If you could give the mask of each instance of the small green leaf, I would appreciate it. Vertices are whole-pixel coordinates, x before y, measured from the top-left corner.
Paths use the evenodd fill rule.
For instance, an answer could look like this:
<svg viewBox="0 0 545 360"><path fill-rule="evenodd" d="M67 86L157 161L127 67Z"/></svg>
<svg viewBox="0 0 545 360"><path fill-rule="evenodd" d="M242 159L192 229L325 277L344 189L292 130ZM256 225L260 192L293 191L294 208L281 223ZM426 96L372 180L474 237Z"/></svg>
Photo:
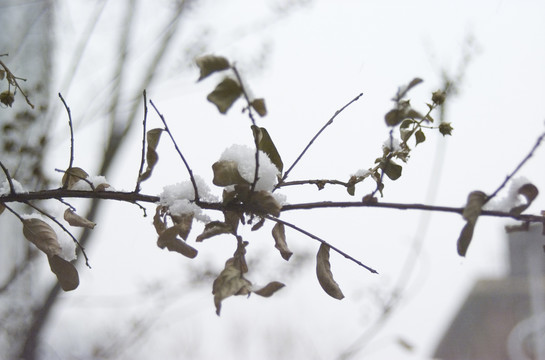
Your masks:
<svg viewBox="0 0 545 360"><path fill-rule="evenodd" d="M422 130L417 130L419 131L415 132L416 145L425 141L426 139L425 135Z"/></svg>
<svg viewBox="0 0 545 360"><path fill-rule="evenodd" d="M262 117L266 116L267 112L264 99L260 98L256 99L254 99L250 104L258 114Z"/></svg>
<svg viewBox="0 0 545 360"><path fill-rule="evenodd" d="M411 124L415 123L415 120L411 119L407 119L403 121L400 126L401 129L405 129L409 127Z"/></svg>
<svg viewBox="0 0 545 360"><path fill-rule="evenodd" d="M267 154L272 163L276 166L281 174L283 170L283 163L281 157L272 140L269 134L265 128L252 125L251 128L253 132L254 137L257 141L259 150L260 150Z"/></svg>
<svg viewBox="0 0 545 360"><path fill-rule="evenodd" d="M217 86L207 97L207 100L211 102L216 105L221 114L225 114L232 105L242 94L242 89L238 82L230 78L225 77Z"/></svg>
<svg viewBox="0 0 545 360"><path fill-rule="evenodd" d="M195 61L200 70L200 76L198 80L199 81L205 78L211 74L215 72L225 70L230 67L229 61L225 58L221 56L207 55L195 59Z"/></svg>
<svg viewBox="0 0 545 360"><path fill-rule="evenodd" d="M380 162L380 167L388 177L392 180L397 180L402 174L402 166L401 166L397 164L392 160L390 159L386 159L388 160Z"/></svg>
<svg viewBox="0 0 545 360"><path fill-rule="evenodd" d="M385 116L385 121L388 126L396 126L406 118L406 112L398 109L391 109Z"/></svg>

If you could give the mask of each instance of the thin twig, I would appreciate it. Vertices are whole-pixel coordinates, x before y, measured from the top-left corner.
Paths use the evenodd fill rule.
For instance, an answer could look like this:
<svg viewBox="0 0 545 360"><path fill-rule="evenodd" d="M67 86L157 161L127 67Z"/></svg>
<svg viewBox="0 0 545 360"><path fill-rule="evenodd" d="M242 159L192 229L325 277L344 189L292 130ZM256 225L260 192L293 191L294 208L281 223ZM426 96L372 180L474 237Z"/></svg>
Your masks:
<svg viewBox="0 0 545 360"><path fill-rule="evenodd" d="M169 128L163 115L159 111L151 99L150 103L164 124L165 130L169 135L173 143L175 148L182 160L188 172L194 189L195 195L195 202L199 204L199 197L197 185L192 171L189 165L178 146Z"/></svg>
<svg viewBox="0 0 545 360"><path fill-rule="evenodd" d="M146 90L143 91L144 113L143 124L142 147L141 162L136 184L134 192L136 193L140 191L141 177L143 171L145 159L146 143L146 128L148 109L147 105Z"/></svg>
<svg viewBox="0 0 545 360"><path fill-rule="evenodd" d="M344 110L353 103L360 99L363 93L361 93L341 108L335 112L335 113L326 123L315 135L310 141L294 162L283 175L281 181L276 185L275 189L279 187L286 179L292 170L297 164L308 150L314 142L327 127L331 125L336 117Z"/></svg>
<svg viewBox="0 0 545 360"><path fill-rule="evenodd" d="M350 260L374 274L379 274L376 270L364 264L363 263L324 240L309 232L295 225L290 223L268 215L264 217L275 222L280 223L302 233L307 236L313 239L318 241L323 244L327 245L333 250L339 254Z"/></svg>
<svg viewBox="0 0 545 360"><path fill-rule="evenodd" d="M74 141L73 124L71 116L71 111L60 92L59 91L58 95L63 103L68 114L69 125L70 133L70 157L68 169L71 169L73 165L74 157Z"/></svg>
<svg viewBox="0 0 545 360"><path fill-rule="evenodd" d="M18 80L26 81L26 79L20 78L15 76L4 63L0 60L0 64L4 69L6 73L6 77L8 81L8 83L14 86L21 92L25 99L28 105L34 110L34 106L30 101L28 97L21 87L19 85L17 81Z"/></svg>
<svg viewBox="0 0 545 360"><path fill-rule="evenodd" d="M538 148L545 137L545 131L537 138L536 142L530 151L526 156L517 166L505 179L499 187L489 196L485 199L485 204L497 195L506 185L509 181L524 165L533 155Z"/></svg>
<svg viewBox="0 0 545 360"><path fill-rule="evenodd" d="M0 166L5 174L10 187L10 193L11 195L15 195L16 192L15 191L13 182L8 170L0 160Z"/></svg>
<svg viewBox="0 0 545 360"><path fill-rule="evenodd" d="M28 202L25 202L26 204L50 219L54 222L66 233L72 238L75 243L80 249L85 259L86 266L91 269L91 267L88 260L89 260L85 251L83 247L78 240L74 237L72 233L54 217L45 211L42 210L36 206Z"/></svg>
<svg viewBox="0 0 545 360"><path fill-rule="evenodd" d="M247 92L243 84L241 76L236 67L233 64L232 69L235 75L242 90L243 95L247 103L247 107L248 115L250 119L253 126L256 127L256 122L252 110L251 101ZM255 166L254 179L251 185L250 190L250 197L251 197L255 189L257 183L259 179L258 177L259 169L259 141L258 136L254 135L255 153Z"/></svg>

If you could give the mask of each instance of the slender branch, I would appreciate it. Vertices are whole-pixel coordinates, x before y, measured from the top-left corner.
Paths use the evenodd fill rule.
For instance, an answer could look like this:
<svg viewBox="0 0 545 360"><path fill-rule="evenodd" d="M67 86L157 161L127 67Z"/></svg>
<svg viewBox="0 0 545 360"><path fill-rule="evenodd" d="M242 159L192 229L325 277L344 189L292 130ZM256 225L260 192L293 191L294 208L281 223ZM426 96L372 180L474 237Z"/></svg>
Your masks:
<svg viewBox="0 0 545 360"><path fill-rule="evenodd" d="M505 179L497 189L489 196L487 198L484 203L486 203L496 196L506 185L509 181L524 165L533 155L538 148L545 137L545 131L537 138L536 142L530 151L526 156L517 166Z"/></svg>
<svg viewBox="0 0 545 360"><path fill-rule="evenodd" d="M248 115L250 119L253 126L256 126L256 122L252 110L251 101L249 96L243 84L242 79L239 72L233 64L232 69L235 75L242 90L243 95L247 103L247 107ZM257 183L259 179L258 177L259 171L259 141L258 137L254 135L254 142L256 150L255 151L255 166L254 179L251 185L250 190L250 197L251 197L255 189Z"/></svg>
<svg viewBox="0 0 545 360"><path fill-rule="evenodd" d="M323 244L327 245L333 250L347 259L350 260L374 274L379 274L376 270L364 264L360 261L339 249L326 241L307 231L302 229L295 225L290 223L268 215L264 218L280 223L293 229L309 237L322 243Z"/></svg>
<svg viewBox="0 0 545 360"><path fill-rule="evenodd" d="M33 192L10 194L0 196L0 203L20 202L24 203L29 201L38 200L69 198L86 198L108 200L113 200L132 203L140 202L147 203L157 203L161 199L157 196L132 192L110 191L93 191L71 190L59 188L60 189L45 190ZM414 210L440 212L462 214L464 208L457 207L437 206L413 203L412 204L400 203L372 202L363 202L359 201L349 202L339 202L326 201L322 202L287 204L282 207L280 211L307 210L323 208L362 208L367 207L391 209L406 210ZM508 218L521 221L536 222L542 223L545 217L542 215L520 214L514 214L507 211L487 210L483 210L480 216L484 216ZM222 203L213 203L200 201L198 205L203 209L220 211L231 210L245 211L244 206L235 204L225 205Z"/></svg>
<svg viewBox="0 0 545 360"><path fill-rule="evenodd" d="M141 177L143 170L145 160L146 142L146 128L148 109L147 105L146 90L143 91L144 112L143 125L142 146L142 150L140 167L134 192L136 193L140 191Z"/></svg>
<svg viewBox="0 0 545 360"><path fill-rule="evenodd" d="M19 80L26 81L26 79L20 78L15 76L4 63L0 60L0 64L4 69L6 73L6 77L8 81L8 83L14 86L21 92L25 99L28 105L34 110L34 106L30 101L28 97L23 90L16 81ZM8 54L3 54L6 55Z"/></svg>
<svg viewBox="0 0 545 360"><path fill-rule="evenodd" d="M10 187L10 193L11 195L15 195L16 194L13 182L8 170L0 160L0 166L5 174L6 176L6 178Z"/></svg>
<svg viewBox="0 0 545 360"><path fill-rule="evenodd" d="M54 222L66 233L70 236L75 243L80 249L85 259L85 263L88 268L92 268L91 267L88 260L89 260L84 248L83 247L80 243L68 229L54 217L45 211L34 205L28 202L26 202L26 204L50 219Z"/></svg>
<svg viewBox="0 0 545 360"><path fill-rule="evenodd" d="M63 103L68 114L69 125L70 133L70 157L68 169L71 169L73 165L74 157L74 141L73 124L71 116L71 111L60 92L59 91L58 95Z"/></svg>
<svg viewBox="0 0 545 360"><path fill-rule="evenodd" d="M68 190L68 189L57 188L59 189L44 190L35 192L17 193L0 196L0 203L19 202L23 203L28 201L53 199L72 198L84 198L110 200L114 200L132 203L137 202L156 203L161 199L157 196L149 195L131 192L103 191Z"/></svg>
<svg viewBox="0 0 545 360"><path fill-rule="evenodd" d="M195 195L195 202L199 204L199 197L197 185L192 171L189 165L178 146L168 126L164 117L158 110L154 103L150 99L150 104L152 105L156 112L159 116L163 123L166 131L169 135L173 143L175 148L182 160L188 172L194 189Z"/></svg>
<svg viewBox="0 0 545 360"><path fill-rule="evenodd" d="M353 99L336 112L316 134L310 141L294 162L288 169L284 174L280 182L276 185L275 189L279 187L286 179L292 170L297 164L308 150L314 142L327 127L331 125L336 117L344 110L353 103L360 99L363 93L361 93Z"/></svg>
<svg viewBox="0 0 545 360"><path fill-rule="evenodd" d="M464 209L457 207L437 206L422 204L387 203L383 202L334 202L324 201L324 202L289 204L283 206L281 210L283 211L296 210L305 210L321 208L343 208L366 207L406 210L417 210L439 212L444 212L462 214ZM538 222L543 223L545 216L537 215L524 214L516 215L509 212L493 210L482 210L480 217L481 216L501 217L510 218L521 221Z"/></svg>
<svg viewBox="0 0 545 360"><path fill-rule="evenodd" d="M346 187L350 185L348 182L344 182L339 180L315 179L308 179L306 180L302 180L282 182L278 187L280 187L295 186L309 184L307 185L316 185L320 190L324 188L326 184L327 185L340 185Z"/></svg>

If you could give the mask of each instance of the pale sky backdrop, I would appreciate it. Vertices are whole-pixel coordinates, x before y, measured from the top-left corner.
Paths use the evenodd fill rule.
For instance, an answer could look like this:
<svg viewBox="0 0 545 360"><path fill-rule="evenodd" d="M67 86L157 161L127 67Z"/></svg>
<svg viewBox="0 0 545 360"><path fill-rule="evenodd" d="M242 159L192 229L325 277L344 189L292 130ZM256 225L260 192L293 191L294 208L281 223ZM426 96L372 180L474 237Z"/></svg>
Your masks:
<svg viewBox="0 0 545 360"><path fill-rule="evenodd" d="M462 207L469 192L479 189L491 193L526 155L545 126L545 3L541 1L339 1L313 0L281 16L265 1L203 1L182 24L176 41L186 45L194 42L193 54L216 53L236 62L255 96L264 97L270 114L258 123L269 131L286 165L290 165L317 130L340 108L362 91L363 97L344 111L314 144L289 179L328 178L347 180L352 173L372 166L389 134L383 118L398 87L418 76L426 81L409 94L413 106L425 112L432 93L441 86L443 72L455 78L469 55L458 94L447 102L447 121L452 122L454 136L445 138L433 131L427 132L427 141L415 148L398 181L386 180L383 202L422 203ZM319 243L288 229L288 243L295 256L285 263L274 248L269 223L260 231L241 230L249 244L247 257L251 267L248 279L259 285L276 279L288 285L270 299L235 297L224 300L221 317L216 316L211 291L213 279L236 248L230 237L215 237L195 246L200 253L193 261L157 248L154 228L138 207L110 201L97 220L95 243L87 247L93 269L80 269L81 284L76 291L64 294L45 337L46 359L91 359L93 347L119 348L117 359L335 359L348 350L377 321L381 307L401 277L407 257L414 257L415 238L424 242L409 283L391 318L353 359L428 359L476 278L501 276L507 271L503 219L481 218L466 260L456 255L456 239L464 223L459 215L366 208L284 212L282 218L316 234L380 272L376 276L332 252L332 271L346 298L339 302L324 293L316 280L314 259ZM221 77L213 77L197 84L198 68L187 64L183 46L173 48L161 69L161 77L146 92L163 114L195 173L211 181L211 165L231 143L252 144L249 119L240 112L243 102L236 103L226 117L205 99ZM65 94L77 124L75 164L93 173L95 151L100 151L110 76L118 42L114 35L123 20L125 1L108 2L69 90L60 80L53 91ZM57 72L60 79L97 2L59 0ZM173 9L169 1L139 2L137 36L131 45L132 73L137 79L156 41L156 31ZM160 159L152 180L143 184L143 193L160 194L163 186L187 180L187 172L165 136L158 148ZM141 129L137 126L117 163L117 173L107 179L117 189L133 190L140 159ZM312 185L284 192L290 203L326 200L358 200L374 187L369 181L358 187L354 198L341 188L329 187L319 193ZM61 111L49 168L64 168L68 160L66 115ZM540 188L545 182L545 149L541 149L520 173ZM192 282L198 270L209 269L213 273L196 285ZM150 110L148 127L160 127L159 118ZM545 207L539 197L528 212L537 213ZM413 345L412 352L400 346L400 340ZM195 225L190 243L203 227ZM200 39L209 45L200 51Z"/></svg>

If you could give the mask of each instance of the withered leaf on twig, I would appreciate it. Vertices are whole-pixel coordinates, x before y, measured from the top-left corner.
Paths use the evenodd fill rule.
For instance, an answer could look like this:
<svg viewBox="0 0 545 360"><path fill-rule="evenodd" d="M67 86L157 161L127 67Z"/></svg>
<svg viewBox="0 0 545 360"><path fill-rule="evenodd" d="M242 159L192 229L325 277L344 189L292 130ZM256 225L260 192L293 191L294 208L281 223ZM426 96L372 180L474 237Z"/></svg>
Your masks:
<svg viewBox="0 0 545 360"><path fill-rule="evenodd" d="M464 209L462 214L463 218L467 221L461 233L457 242L457 251L460 256L465 256L472 239L475 226L478 218L482 211L482 207L487 199L487 195L481 191L472 191L468 196L467 204Z"/></svg>
<svg viewBox="0 0 545 360"><path fill-rule="evenodd" d="M331 266L329 260L330 246L324 243L322 243L317 254L317 265L316 269L318 281L325 292L332 297L339 300L345 298L339 286L333 278L331 270Z"/></svg>

